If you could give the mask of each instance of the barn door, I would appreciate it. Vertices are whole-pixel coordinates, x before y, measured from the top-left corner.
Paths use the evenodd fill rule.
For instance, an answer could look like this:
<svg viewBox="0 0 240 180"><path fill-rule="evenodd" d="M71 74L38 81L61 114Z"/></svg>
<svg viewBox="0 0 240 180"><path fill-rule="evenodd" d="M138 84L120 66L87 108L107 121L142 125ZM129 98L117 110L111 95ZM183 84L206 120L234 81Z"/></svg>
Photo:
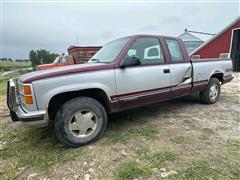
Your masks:
<svg viewBox="0 0 240 180"><path fill-rule="evenodd" d="M233 62L233 66L234 70L240 70L240 28L233 30L232 37L232 41L230 49L230 56Z"/></svg>

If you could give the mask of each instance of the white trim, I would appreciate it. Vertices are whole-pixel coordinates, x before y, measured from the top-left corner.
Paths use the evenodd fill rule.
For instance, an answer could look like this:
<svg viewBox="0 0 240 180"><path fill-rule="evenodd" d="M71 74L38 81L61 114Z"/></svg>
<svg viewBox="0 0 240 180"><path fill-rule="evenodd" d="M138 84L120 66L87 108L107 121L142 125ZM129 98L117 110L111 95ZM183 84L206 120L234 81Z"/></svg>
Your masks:
<svg viewBox="0 0 240 180"><path fill-rule="evenodd" d="M240 16L238 16L235 20L221 31L214 36L210 39L204 43L188 55L190 55L190 56L197 52L204 47L214 40L225 32L232 26L239 21L240 21Z"/></svg>
<svg viewBox="0 0 240 180"><path fill-rule="evenodd" d="M230 58L232 49L232 45L233 35L235 30L240 30L240 28L236 28L232 30L231 40L230 44L229 55L228 57Z"/></svg>

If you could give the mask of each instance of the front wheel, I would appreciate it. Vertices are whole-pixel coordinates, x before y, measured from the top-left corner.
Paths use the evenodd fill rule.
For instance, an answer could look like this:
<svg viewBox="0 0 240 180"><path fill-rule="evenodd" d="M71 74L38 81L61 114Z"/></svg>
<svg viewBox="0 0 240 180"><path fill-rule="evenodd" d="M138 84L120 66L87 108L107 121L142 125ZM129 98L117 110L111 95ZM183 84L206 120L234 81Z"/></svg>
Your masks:
<svg viewBox="0 0 240 180"><path fill-rule="evenodd" d="M211 78L209 81L208 85L206 89L204 91L200 92L200 99L203 103L207 104L211 104L215 103L218 99L220 94L221 88L221 86L219 80L216 78Z"/></svg>
<svg viewBox="0 0 240 180"><path fill-rule="evenodd" d="M85 145L93 142L97 140L103 133L107 125L107 116L106 112L104 108L97 100L87 97L78 97L68 101L61 107L57 113L55 120L55 130L57 137L61 143L67 146L72 147L77 147Z"/></svg>

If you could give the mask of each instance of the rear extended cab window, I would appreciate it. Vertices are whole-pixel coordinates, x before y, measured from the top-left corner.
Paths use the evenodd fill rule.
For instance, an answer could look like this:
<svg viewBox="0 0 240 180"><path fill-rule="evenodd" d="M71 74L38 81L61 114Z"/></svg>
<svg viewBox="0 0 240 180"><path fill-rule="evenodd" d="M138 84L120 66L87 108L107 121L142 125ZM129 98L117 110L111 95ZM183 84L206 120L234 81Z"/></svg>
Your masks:
<svg viewBox="0 0 240 180"><path fill-rule="evenodd" d="M162 49L159 40L156 38L148 37L144 38L137 38L130 48L127 53L127 56L134 56L138 58L141 62L142 65L155 64L160 64L164 63L164 59Z"/></svg>
<svg viewBox="0 0 240 180"><path fill-rule="evenodd" d="M165 39L165 42L167 46L169 53L171 57L171 61L174 62L183 62L184 60L182 52L179 44L177 40L173 39Z"/></svg>

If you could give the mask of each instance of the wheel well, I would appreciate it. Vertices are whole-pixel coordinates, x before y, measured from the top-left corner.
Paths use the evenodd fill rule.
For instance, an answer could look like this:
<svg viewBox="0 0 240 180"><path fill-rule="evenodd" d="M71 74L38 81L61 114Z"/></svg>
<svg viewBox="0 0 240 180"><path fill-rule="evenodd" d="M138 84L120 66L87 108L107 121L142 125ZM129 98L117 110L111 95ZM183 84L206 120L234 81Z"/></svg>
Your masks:
<svg viewBox="0 0 240 180"><path fill-rule="evenodd" d="M49 118L50 120L54 120L56 114L59 109L63 104L71 99L76 98L74 97L84 96L93 98L100 102L103 105L107 112L110 112L110 103L108 98L106 94L103 90L99 89L95 88L97 89L91 89L75 91L67 92L58 94L51 98L50 102L49 103L48 110Z"/></svg>
<svg viewBox="0 0 240 180"><path fill-rule="evenodd" d="M212 75L211 78L216 78L221 82L223 82L223 73L216 73Z"/></svg>

